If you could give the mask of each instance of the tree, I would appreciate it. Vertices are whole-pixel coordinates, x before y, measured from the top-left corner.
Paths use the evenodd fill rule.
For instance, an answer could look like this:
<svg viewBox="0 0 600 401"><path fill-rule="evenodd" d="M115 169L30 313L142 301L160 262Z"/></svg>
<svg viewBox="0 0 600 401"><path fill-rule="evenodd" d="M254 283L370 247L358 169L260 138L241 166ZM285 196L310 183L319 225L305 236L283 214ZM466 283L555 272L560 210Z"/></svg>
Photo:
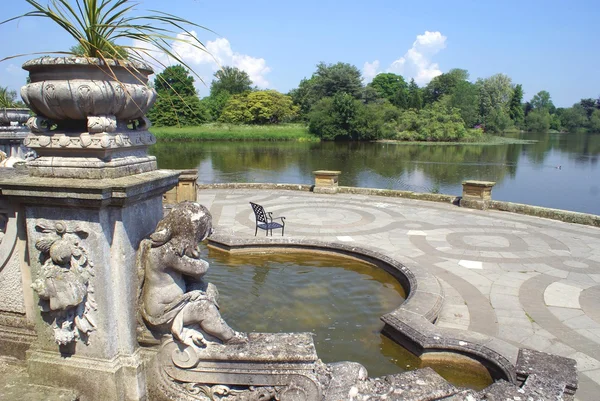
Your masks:
<svg viewBox="0 0 600 401"><path fill-rule="evenodd" d="M26 107L25 103L17 99L17 92L14 90L9 90L8 87L0 87L0 108L15 108Z"/></svg>
<svg viewBox="0 0 600 401"><path fill-rule="evenodd" d="M215 80L211 83L210 92L210 96L215 96L222 92L226 92L231 95L240 94L244 92L252 90L252 81L247 73L235 67L226 66L214 73Z"/></svg>
<svg viewBox="0 0 600 401"><path fill-rule="evenodd" d="M308 115L312 107L318 102L325 97L332 97L338 93L347 93L357 99L361 98L363 94L362 87L363 89L361 74L357 67L346 63L326 64L322 62L317 65L317 69L309 79L302 79L297 89L290 91L290 94L295 104L299 106L301 118L308 119Z"/></svg>
<svg viewBox="0 0 600 401"><path fill-rule="evenodd" d="M201 103L196 94L194 83L194 79L182 65L168 66L163 72L157 75L154 82L154 86L158 94L158 98L154 105L147 114L148 117L154 125L161 126L179 126L198 125L210 119L208 111Z"/></svg>
<svg viewBox="0 0 600 401"><path fill-rule="evenodd" d="M448 72L440 75L433 78L425 88L424 93L425 91L424 99L426 104L430 104L435 102L445 95L451 95L459 83L469 80L469 74L467 70L461 69L452 69Z"/></svg>
<svg viewBox="0 0 600 401"><path fill-rule="evenodd" d="M223 109L231 96L228 92L222 91L215 95L208 96L200 100L203 108L207 110L209 118L209 121L217 121L221 115Z"/></svg>
<svg viewBox="0 0 600 401"><path fill-rule="evenodd" d="M561 124L563 128L570 132L574 132L586 126L588 121L586 109L579 103L572 106L574 107L564 109L560 114Z"/></svg>
<svg viewBox="0 0 600 401"><path fill-rule="evenodd" d="M332 97L325 97L314 105L309 115L309 131L325 140L369 140L392 137L393 132L393 120L398 117L398 109L386 101L381 104L372 103L366 104L346 93L339 93Z"/></svg>
<svg viewBox="0 0 600 401"><path fill-rule="evenodd" d="M255 91L231 96L224 108L218 121L233 123L260 124L273 124L293 120L297 115L298 111L298 107L294 105L290 96L287 96L273 90L267 90L263 91Z"/></svg>
<svg viewBox="0 0 600 401"><path fill-rule="evenodd" d="M311 108L318 100L317 95L314 90L314 84L315 80L312 76L309 80L305 78L300 81L298 88L291 90L289 94L295 104L299 106L300 117L306 119Z"/></svg>
<svg viewBox="0 0 600 401"><path fill-rule="evenodd" d="M530 103L533 109L546 109L549 113L553 114L556 109L552 102L549 92L543 90L534 95Z"/></svg>
<svg viewBox="0 0 600 401"><path fill-rule="evenodd" d="M171 95L179 94L181 97L196 96L196 91L194 85L194 77L190 75L188 70L181 65L168 66L162 73L161 73L156 76L154 83L154 87L157 93L167 93Z"/></svg>
<svg viewBox="0 0 600 401"><path fill-rule="evenodd" d="M579 103L580 106L585 110L587 118L591 118L592 114L598 107L600 99L597 100L592 98L588 98L586 99L582 99Z"/></svg>
<svg viewBox="0 0 600 401"><path fill-rule="evenodd" d="M419 111L412 109L403 112L397 120L395 138L405 140L432 141L456 141L466 136L468 132L460 115L458 109L444 106L441 102L437 102Z"/></svg>
<svg viewBox="0 0 600 401"><path fill-rule="evenodd" d="M550 129L551 117L549 112L546 107L540 107L536 108L527 115L526 120L527 130L537 132L546 132Z"/></svg>
<svg viewBox="0 0 600 401"><path fill-rule="evenodd" d="M339 62L335 64L326 64L322 62L317 65L317 70L313 75L314 81L314 85L313 89L316 95L317 99L334 96L338 93L346 93L355 98L359 98L362 87L362 79L360 70L356 66L346 63Z"/></svg>
<svg viewBox="0 0 600 401"><path fill-rule="evenodd" d="M381 97L386 99L391 103L403 109L407 108L407 99L408 85L401 75L390 73L381 73L376 76L368 86L374 89Z"/></svg>
<svg viewBox="0 0 600 401"><path fill-rule="evenodd" d="M509 108L508 106L513 94L511 78L503 74L497 74L485 79L478 79L477 83L479 90L480 121L484 124L486 131L493 132L501 132L509 126L511 121L508 112Z"/></svg>
<svg viewBox="0 0 600 401"><path fill-rule="evenodd" d="M423 99L422 95L421 90L412 78L408 86L408 108L412 109L419 110L423 107Z"/></svg>
<svg viewBox="0 0 600 401"><path fill-rule="evenodd" d="M589 131L595 133L600 133L600 109L597 109L593 111L589 121Z"/></svg>
<svg viewBox="0 0 600 401"><path fill-rule="evenodd" d="M447 108L453 108L458 110L464 122L465 126L470 128L474 126L478 123L479 116L478 97L478 89L476 85L466 80L464 81L460 81L454 88L451 94L442 96L439 101L441 103Z"/></svg>
<svg viewBox="0 0 600 401"><path fill-rule="evenodd" d="M516 126L522 125L524 118L524 110L522 104L523 93L521 84L517 84L514 88L509 104L509 116Z"/></svg>

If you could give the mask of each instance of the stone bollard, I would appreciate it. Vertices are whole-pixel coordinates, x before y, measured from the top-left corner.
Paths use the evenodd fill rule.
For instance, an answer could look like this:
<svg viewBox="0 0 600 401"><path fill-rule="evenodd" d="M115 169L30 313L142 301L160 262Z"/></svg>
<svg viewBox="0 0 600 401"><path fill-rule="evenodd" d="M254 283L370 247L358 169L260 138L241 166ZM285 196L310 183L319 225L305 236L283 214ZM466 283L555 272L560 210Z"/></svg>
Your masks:
<svg viewBox="0 0 600 401"><path fill-rule="evenodd" d="M460 201L460 206L463 207L484 210L488 209L491 198L491 191L496 182L469 180L467 181L463 181L463 190L462 197Z"/></svg>
<svg viewBox="0 0 600 401"><path fill-rule="evenodd" d="M196 183L198 176L198 172L195 168L190 170L181 170L178 181L178 185L163 195L163 204L172 205L184 201L197 201Z"/></svg>
<svg viewBox="0 0 600 401"><path fill-rule="evenodd" d="M338 192L338 178L342 171L320 170L313 171L315 178L315 184L312 192L321 193L334 194Z"/></svg>

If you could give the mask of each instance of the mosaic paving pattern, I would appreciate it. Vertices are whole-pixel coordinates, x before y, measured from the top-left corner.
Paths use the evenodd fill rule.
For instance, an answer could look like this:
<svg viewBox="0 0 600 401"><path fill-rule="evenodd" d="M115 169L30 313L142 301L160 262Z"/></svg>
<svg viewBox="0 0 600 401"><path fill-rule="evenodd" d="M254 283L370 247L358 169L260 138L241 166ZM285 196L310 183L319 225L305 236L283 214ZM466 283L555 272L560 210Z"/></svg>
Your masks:
<svg viewBox="0 0 600 401"><path fill-rule="evenodd" d="M408 266L419 265L439 277L446 294L446 301L437 324L447 327L472 330L501 338L516 345L577 359L580 383L577 400L597 400L600 389L600 229L526 216L495 211L479 211L438 203L360 195L320 195L307 192L235 189L231 190L201 190L198 199L212 211L217 230L231 234L247 236L254 236L254 216L248 202L259 203L276 216L286 216L286 236L302 237L337 242L353 242L397 258Z"/></svg>

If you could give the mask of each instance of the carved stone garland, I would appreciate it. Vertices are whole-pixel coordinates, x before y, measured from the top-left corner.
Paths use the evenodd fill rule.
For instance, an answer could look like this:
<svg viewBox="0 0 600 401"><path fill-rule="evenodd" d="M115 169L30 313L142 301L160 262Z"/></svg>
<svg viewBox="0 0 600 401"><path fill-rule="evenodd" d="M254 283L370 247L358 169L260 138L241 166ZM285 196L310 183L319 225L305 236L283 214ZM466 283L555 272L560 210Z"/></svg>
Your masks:
<svg viewBox="0 0 600 401"><path fill-rule="evenodd" d="M32 287L39 297L41 310L50 314L53 318L53 325L55 341L61 345L66 345L81 338L87 345L89 339L89 334L97 328L93 318L93 313L97 308L93 295L94 291L90 279L94 276L93 264L89 259L86 249L81 246L80 241L88 237L88 232L78 228L69 229L66 222L59 221L55 223L41 224L36 225L36 231L46 234L36 242L35 247L41 252L40 260L43 264L41 270Z"/></svg>

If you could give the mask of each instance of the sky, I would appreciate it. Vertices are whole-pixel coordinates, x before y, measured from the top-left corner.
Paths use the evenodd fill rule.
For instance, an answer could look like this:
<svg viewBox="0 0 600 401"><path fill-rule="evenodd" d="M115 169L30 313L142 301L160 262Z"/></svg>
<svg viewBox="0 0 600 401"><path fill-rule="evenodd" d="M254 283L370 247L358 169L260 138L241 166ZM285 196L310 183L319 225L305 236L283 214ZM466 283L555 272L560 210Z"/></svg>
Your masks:
<svg viewBox="0 0 600 401"><path fill-rule="evenodd" d="M523 84L525 102L542 90L548 90L557 107L568 107L583 98L600 97L600 43L597 24L600 19L599 0L501 0L424 0L420 1L384 0L358 1L309 0L295 1L286 0L220 1L194 0L138 0L137 14L146 10L160 10L184 17L213 31L196 29L197 36L215 58L202 52L181 48L184 59L205 82L196 81L200 96L208 95L210 82L219 64L235 66L247 72L256 86L286 92L298 86L301 79L311 77L319 62L331 63L344 62L355 65L362 71L365 83L378 73L391 72L403 75L407 81L412 77L420 85L425 85L434 77L453 68L468 69L471 81L500 73L508 74L515 84ZM68 50L74 43L72 38L51 23L36 17L0 25L0 59L13 55ZM34 55L0 62L0 86L18 89L25 81L26 73L19 66ZM27 12L30 6L22 0L2 0L1 20Z"/></svg>

